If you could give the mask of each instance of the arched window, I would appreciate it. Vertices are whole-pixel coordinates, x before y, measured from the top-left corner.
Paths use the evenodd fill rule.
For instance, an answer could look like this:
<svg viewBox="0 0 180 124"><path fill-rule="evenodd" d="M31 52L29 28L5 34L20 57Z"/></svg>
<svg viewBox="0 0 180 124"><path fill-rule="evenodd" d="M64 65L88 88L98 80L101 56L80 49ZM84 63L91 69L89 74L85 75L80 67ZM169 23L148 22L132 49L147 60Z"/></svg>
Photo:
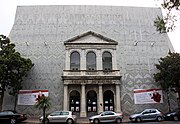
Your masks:
<svg viewBox="0 0 180 124"><path fill-rule="evenodd" d="M102 58L103 66L103 70L112 70L112 57L111 53L106 51L106 52L103 53Z"/></svg>
<svg viewBox="0 0 180 124"><path fill-rule="evenodd" d="M95 53L91 51L92 52L88 52L86 58L86 66L87 70L96 70L96 54Z"/></svg>
<svg viewBox="0 0 180 124"><path fill-rule="evenodd" d="M73 70L80 70L80 57L79 53L75 51L76 52L72 52L70 58L70 69Z"/></svg>

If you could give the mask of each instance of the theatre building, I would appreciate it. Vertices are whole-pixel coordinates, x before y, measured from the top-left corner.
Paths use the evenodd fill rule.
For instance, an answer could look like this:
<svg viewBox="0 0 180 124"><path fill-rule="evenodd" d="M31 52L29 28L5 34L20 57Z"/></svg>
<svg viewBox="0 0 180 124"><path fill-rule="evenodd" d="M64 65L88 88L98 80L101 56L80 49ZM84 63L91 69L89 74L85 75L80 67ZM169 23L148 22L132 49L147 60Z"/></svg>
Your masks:
<svg viewBox="0 0 180 124"><path fill-rule="evenodd" d="M105 110L110 110L114 111L121 112L120 97L120 84L121 86L120 78L121 80L120 71L117 67L116 52L118 42L95 33L91 31L83 34L72 38L64 42L66 52L65 67L62 78L64 82L64 111L69 109L76 112L80 112L80 116L86 116L92 113L94 114L101 112Z"/></svg>
<svg viewBox="0 0 180 124"><path fill-rule="evenodd" d="M52 106L49 112L57 110L72 110L77 116L86 117L105 111L110 110L117 112L122 112L128 115L146 108L157 108L165 112L168 110L167 97L158 83L154 81L153 74L157 72L155 65L161 57L165 57L169 51L173 52L173 48L167 34L159 34L154 26L154 21L157 16L162 16L161 10L157 8L129 7L110 6L70 6L17 6L15 21L9 36L12 42L16 43L16 49L25 57L29 58L33 61L34 66L23 81L23 86L22 90L31 91L46 91L51 100ZM19 100L17 110L21 111L33 116L42 114L40 111L35 109L33 105L28 104L27 100L21 93L26 92L20 92L24 99ZM7 93L4 100L3 108L13 108L9 101L13 98ZM152 96L154 91L158 92L162 96L158 101L153 101ZM175 96L171 95L171 104L176 107L176 100Z"/></svg>

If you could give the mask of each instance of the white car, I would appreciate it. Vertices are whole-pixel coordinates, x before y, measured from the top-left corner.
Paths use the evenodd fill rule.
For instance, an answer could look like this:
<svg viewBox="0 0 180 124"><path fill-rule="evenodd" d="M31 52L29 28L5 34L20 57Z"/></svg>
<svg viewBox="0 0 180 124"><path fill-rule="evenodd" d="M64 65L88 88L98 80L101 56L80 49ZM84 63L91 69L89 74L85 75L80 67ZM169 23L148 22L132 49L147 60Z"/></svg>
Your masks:
<svg viewBox="0 0 180 124"><path fill-rule="evenodd" d="M64 123L71 124L76 123L77 119L76 115L73 115L73 112L69 111L56 111L48 115L46 121L45 119L46 123ZM40 122L43 122L43 117L44 116L40 117Z"/></svg>
<svg viewBox="0 0 180 124"><path fill-rule="evenodd" d="M93 116L89 118L90 123L99 124L97 123L108 122L112 122L121 123L123 118L123 117L122 113L116 113L112 111L105 111L103 112L98 115Z"/></svg>

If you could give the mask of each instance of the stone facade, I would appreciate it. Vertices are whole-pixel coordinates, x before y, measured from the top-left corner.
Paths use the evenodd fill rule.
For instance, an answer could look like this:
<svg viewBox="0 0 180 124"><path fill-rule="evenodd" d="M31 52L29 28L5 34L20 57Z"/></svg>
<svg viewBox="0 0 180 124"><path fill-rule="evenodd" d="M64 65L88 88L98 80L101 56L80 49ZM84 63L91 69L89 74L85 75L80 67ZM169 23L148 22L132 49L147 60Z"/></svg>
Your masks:
<svg viewBox="0 0 180 124"><path fill-rule="evenodd" d="M23 81L23 89L49 89L49 95L52 101L52 108L48 111L53 111L59 109L68 109L68 106L65 106L65 100L69 96L63 93L76 87L77 91L86 94L89 89L94 89L100 99L103 95L98 93L110 87L115 95L115 100L119 99L119 102L115 103L115 105L119 104L120 111L127 115L145 108L154 107L166 112L168 108L166 97L164 94L164 103L160 104L150 104L136 105L134 104L133 91L135 89L140 89L161 88L153 79L153 74L157 71L154 64L158 62L159 58L166 56L169 50L174 51L167 35L168 34L159 34L154 27L154 19L158 16L156 15L162 16L160 9L156 8L130 7L106 6L18 6L17 8L15 20L9 38L16 44L16 48L23 56L31 59L35 65L29 73L27 78ZM108 82L118 82L119 87L111 84L101 87L97 81L94 87L88 84L88 89L87 89L86 85L76 85L77 83L80 84L81 80L75 80L75 85L70 86L69 88L65 87L71 82L66 79L66 73L74 73L70 71L67 57L69 54L67 51L67 46L65 43L67 40L77 36L81 37L81 35L89 31L101 34L95 37L87 37L91 39L85 41L100 41L105 42L109 39L113 39L117 44L115 47L110 45L113 57L113 68L116 68L115 75L118 74L119 79L114 81L113 78ZM41 113L32 106L18 106L18 110L33 115L37 115ZM86 44L84 48L93 49L100 53L104 49L110 49L105 45L101 45L101 49ZM4 108L12 108L12 104L9 104L11 97L7 95L7 96L4 100ZM176 108L176 98L172 94L171 99L171 104ZM86 40L76 38L76 43L81 42ZM98 74L103 74L103 70L102 72L99 65ZM80 74L86 73L85 69L81 69ZM83 53L83 48L78 52ZM86 97L81 95L82 100ZM69 48L74 48L72 44ZM84 68L86 65L80 65Z"/></svg>
<svg viewBox="0 0 180 124"><path fill-rule="evenodd" d="M64 97L64 110L68 110L68 109L77 111L76 112L78 116L78 112L81 117L91 116L91 115L102 112L104 110L112 110L117 112L121 112L120 97L120 89L121 79L120 72L117 67L116 53L118 42L91 31L86 32L86 33L79 35L64 42L66 51L66 56L65 69L62 76L64 83ZM72 66L74 63L71 64L71 57L74 52L78 53L80 57L79 62L79 66ZM96 59L91 61L95 61L96 66L88 67L87 63L91 63L87 57L89 52L96 54ZM109 64L113 66L106 66L103 64L106 58L103 57L105 53L111 55L111 60ZM71 95L74 90L81 94L75 98ZM82 103L79 105L71 104L71 100L73 103L74 101ZM76 108L80 108L80 112L75 110ZM108 96L108 94L113 94L113 96ZM74 87L79 85L79 88ZM107 96L112 98L106 98Z"/></svg>

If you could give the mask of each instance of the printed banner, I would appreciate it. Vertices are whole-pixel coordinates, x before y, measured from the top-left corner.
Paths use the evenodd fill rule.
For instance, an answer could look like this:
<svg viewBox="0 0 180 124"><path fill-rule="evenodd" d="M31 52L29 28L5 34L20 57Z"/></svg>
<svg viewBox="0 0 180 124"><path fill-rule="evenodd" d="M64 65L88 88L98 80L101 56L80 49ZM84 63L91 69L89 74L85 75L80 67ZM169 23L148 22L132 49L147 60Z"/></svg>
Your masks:
<svg viewBox="0 0 180 124"><path fill-rule="evenodd" d="M162 90L158 89L149 89L145 90L139 89L135 89L134 92L134 100L135 104L144 104L159 103L163 103L163 97Z"/></svg>
<svg viewBox="0 0 180 124"><path fill-rule="evenodd" d="M20 90L18 96L18 105L35 105L36 101L36 98L38 98L38 96L42 96L43 93L45 96L48 96L48 90Z"/></svg>

